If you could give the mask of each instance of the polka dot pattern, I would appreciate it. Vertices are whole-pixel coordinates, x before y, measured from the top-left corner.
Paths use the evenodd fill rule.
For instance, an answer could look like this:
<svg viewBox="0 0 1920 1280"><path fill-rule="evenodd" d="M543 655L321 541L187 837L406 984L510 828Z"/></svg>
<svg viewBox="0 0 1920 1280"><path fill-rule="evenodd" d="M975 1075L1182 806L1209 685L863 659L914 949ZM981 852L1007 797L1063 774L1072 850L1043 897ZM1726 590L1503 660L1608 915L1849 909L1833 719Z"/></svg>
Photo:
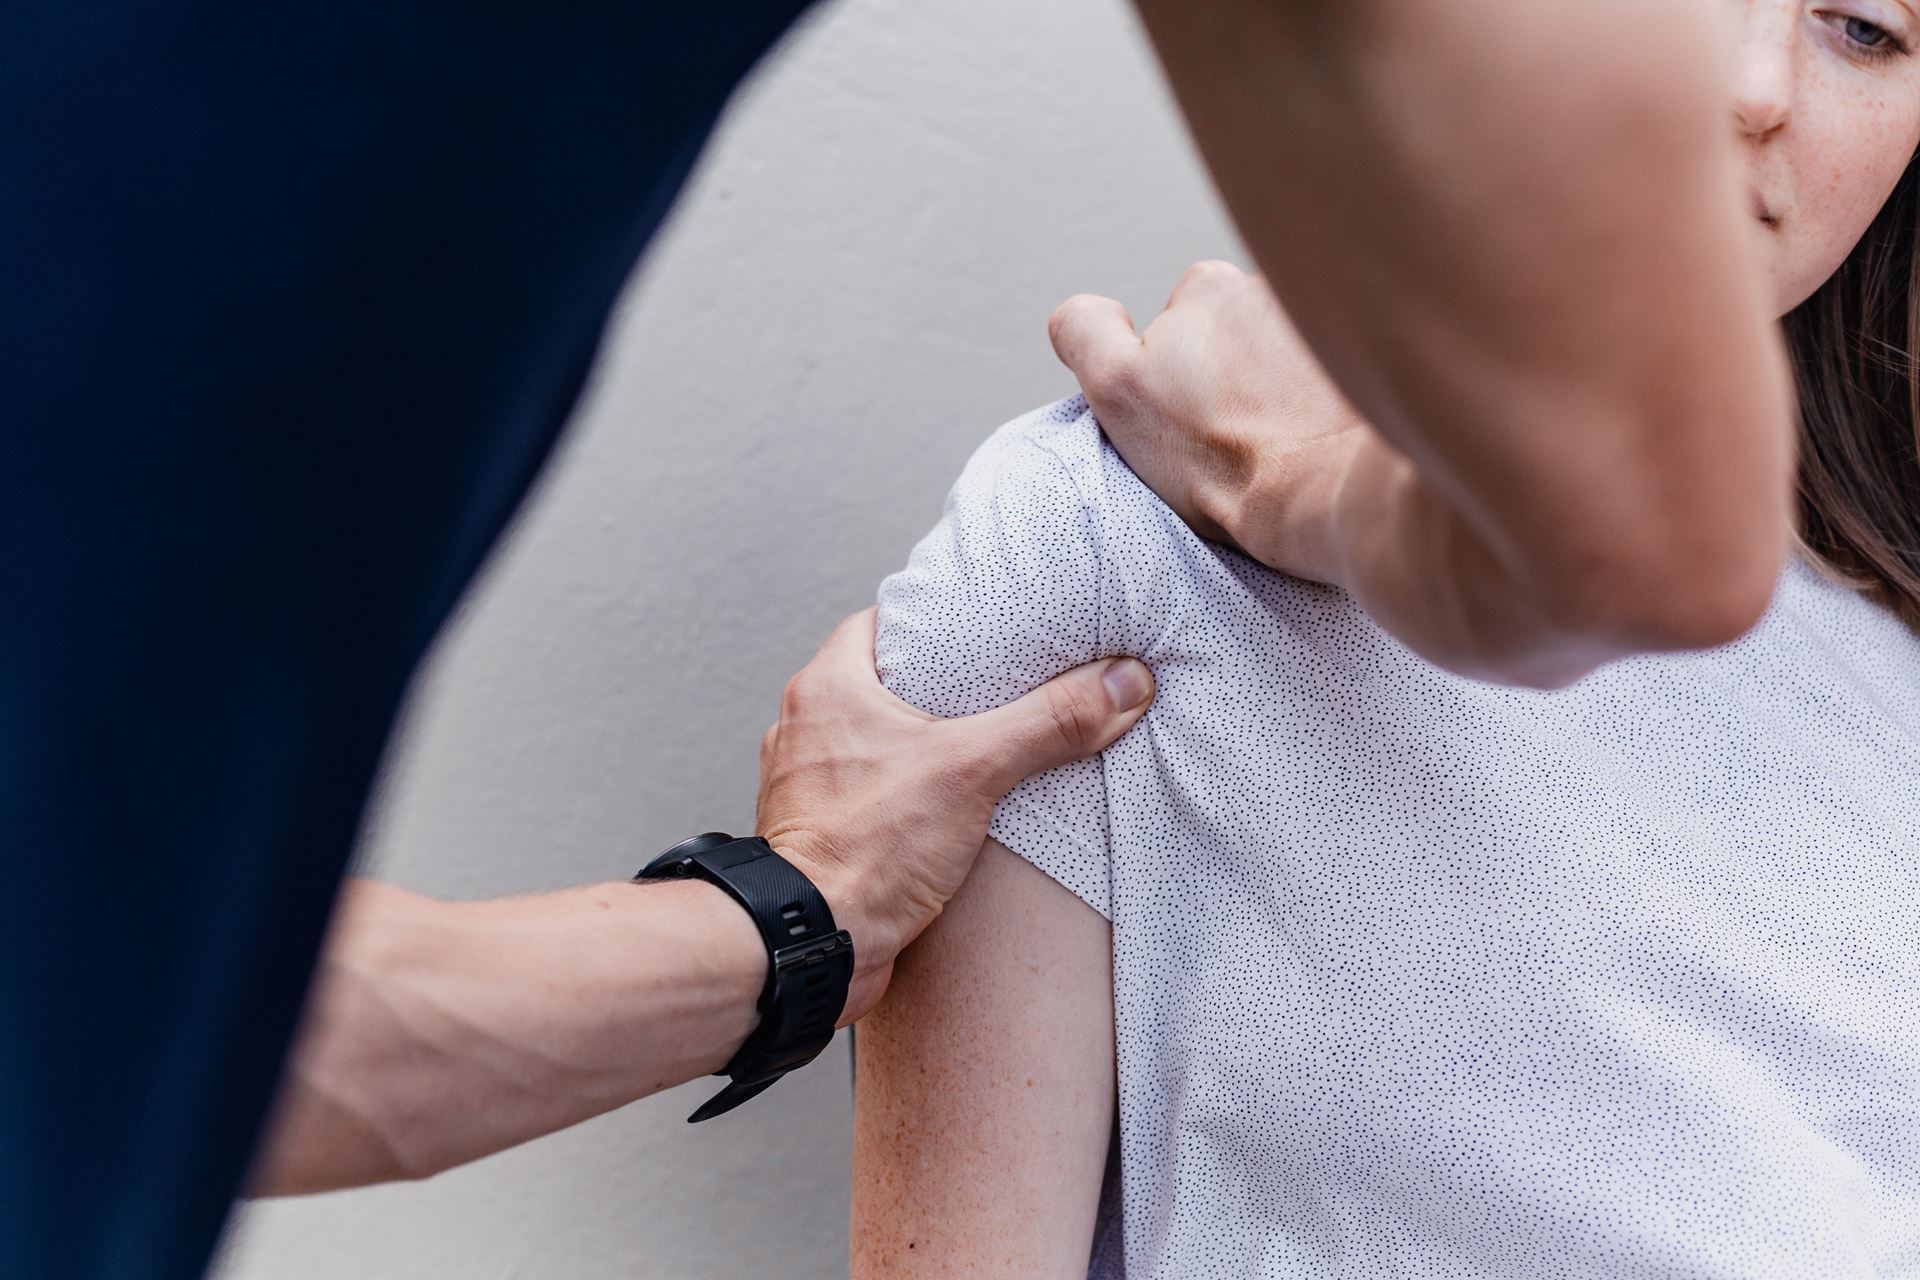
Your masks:
<svg viewBox="0 0 1920 1280"><path fill-rule="evenodd" d="M1120 1144L1090 1276L1185 1277L1920 1277L1920 641L1882 609L1792 563L1762 624L1738 643L1705 654L1630 658L1553 694L1488 686L1434 670L1385 634L1342 592L1285 577L1196 539L1109 449L1078 398L1011 422L980 449L951 493L942 521L882 589L878 659L888 687L934 714L961 715L1001 704L1069 666L1106 654L1136 652L1155 670L1160 695L1146 719L1102 758L1028 780L997 811L992 832L1113 922Z"/></svg>

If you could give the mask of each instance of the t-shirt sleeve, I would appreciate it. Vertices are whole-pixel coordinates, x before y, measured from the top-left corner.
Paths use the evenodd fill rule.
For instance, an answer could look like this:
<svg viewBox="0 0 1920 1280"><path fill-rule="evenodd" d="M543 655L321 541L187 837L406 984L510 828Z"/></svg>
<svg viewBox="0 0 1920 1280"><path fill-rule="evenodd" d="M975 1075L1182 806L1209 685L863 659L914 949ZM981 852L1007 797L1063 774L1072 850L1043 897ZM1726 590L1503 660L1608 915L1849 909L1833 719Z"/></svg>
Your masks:
<svg viewBox="0 0 1920 1280"><path fill-rule="evenodd" d="M906 567L885 580L880 589L876 655L881 679L898 697L932 714L951 717L978 713L1007 703L1069 668L1106 655L1101 638L1101 566L1097 510L1084 500L1076 475L1080 458L1098 450L1098 429L1080 402L1068 401L1007 424L978 450L950 492L940 521L913 551ZM1103 765L1096 757L1029 778L1006 797L994 814L989 833L1111 919L1110 850Z"/></svg>

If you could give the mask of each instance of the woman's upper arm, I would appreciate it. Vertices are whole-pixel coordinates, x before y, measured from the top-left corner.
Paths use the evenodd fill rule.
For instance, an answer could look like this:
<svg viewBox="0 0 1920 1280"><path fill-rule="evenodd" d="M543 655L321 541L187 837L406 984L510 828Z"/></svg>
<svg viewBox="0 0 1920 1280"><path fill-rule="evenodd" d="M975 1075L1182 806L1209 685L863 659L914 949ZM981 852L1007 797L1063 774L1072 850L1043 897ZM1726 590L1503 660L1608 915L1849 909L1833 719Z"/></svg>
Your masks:
<svg viewBox="0 0 1920 1280"><path fill-rule="evenodd" d="M989 840L970 879L922 938L899 959L887 998L858 1025L851 1258L853 1280L896 1276L1085 1277L1113 1119L1114 1061L1110 924L1053 879L999 844Z"/></svg>

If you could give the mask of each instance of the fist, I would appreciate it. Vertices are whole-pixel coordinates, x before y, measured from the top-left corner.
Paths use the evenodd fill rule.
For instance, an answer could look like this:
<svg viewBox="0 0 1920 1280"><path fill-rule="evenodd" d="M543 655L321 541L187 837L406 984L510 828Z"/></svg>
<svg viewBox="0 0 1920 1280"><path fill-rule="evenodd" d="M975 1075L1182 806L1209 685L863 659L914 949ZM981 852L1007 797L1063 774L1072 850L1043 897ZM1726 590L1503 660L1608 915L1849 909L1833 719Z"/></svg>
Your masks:
<svg viewBox="0 0 1920 1280"><path fill-rule="evenodd" d="M1054 311L1048 327L1060 361L1072 370L1110 441L1136 474L1201 536L1237 548L1274 568L1305 578L1344 585L1331 528L1340 481L1373 433L1324 373L1265 282L1224 261L1203 261L1184 273L1160 315L1139 335L1122 304L1090 293L1070 297Z"/></svg>

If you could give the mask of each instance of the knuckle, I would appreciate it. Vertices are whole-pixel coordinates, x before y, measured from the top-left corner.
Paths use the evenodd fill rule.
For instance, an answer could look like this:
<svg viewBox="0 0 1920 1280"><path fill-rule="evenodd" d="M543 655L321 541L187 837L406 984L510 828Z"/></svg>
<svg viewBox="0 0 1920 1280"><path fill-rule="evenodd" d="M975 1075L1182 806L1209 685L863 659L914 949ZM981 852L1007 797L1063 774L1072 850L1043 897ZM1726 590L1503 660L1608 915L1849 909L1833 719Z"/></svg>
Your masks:
<svg viewBox="0 0 1920 1280"><path fill-rule="evenodd" d="M1174 290L1175 297L1201 295L1219 292L1222 288L1234 285L1244 278L1244 274L1237 266L1223 259L1208 259L1194 262L1181 277Z"/></svg>
<svg viewBox="0 0 1920 1280"><path fill-rule="evenodd" d="M807 670L803 670L788 680L782 691L780 707L780 719L784 721L806 713L811 707L814 697L814 682Z"/></svg>
<svg viewBox="0 0 1920 1280"><path fill-rule="evenodd" d="M1186 293L1204 282L1210 277L1212 260L1203 260L1191 264L1182 274L1176 284L1174 292L1178 294Z"/></svg>
<svg viewBox="0 0 1920 1280"><path fill-rule="evenodd" d="M1104 719L1088 693L1077 686L1068 686L1052 690L1046 703L1054 732L1065 747L1073 751L1084 752L1091 749Z"/></svg>

